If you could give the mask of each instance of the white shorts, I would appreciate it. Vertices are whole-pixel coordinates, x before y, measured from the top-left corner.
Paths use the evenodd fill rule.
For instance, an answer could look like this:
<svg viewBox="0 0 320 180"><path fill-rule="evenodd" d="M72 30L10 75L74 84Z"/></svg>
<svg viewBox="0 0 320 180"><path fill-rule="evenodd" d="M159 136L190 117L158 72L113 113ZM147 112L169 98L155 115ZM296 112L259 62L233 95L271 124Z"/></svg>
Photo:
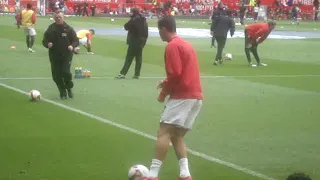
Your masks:
<svg viewBox="0 0 320 180"><path fill-rule="evenodd" d="M24 29L25 35L28 36L35 36L36 34L36 32L34 28L32 27L27 27L25 28Z"/></svg>
<svg viewBox="0 0 320 180"><path fill-rule="evenodd" d="M202 100L194 99L169 99L162 114L160 122L162 123L175 125L186 129L192 129L193 124L195 120L195 119L199 113L202 106Z"/></svg>
<svg viewBox="0 0 320 180"><path fill-rule="evenodd" d="M87 37L86 37L79 39L79 43L82 45L87 45Z"/></svg>

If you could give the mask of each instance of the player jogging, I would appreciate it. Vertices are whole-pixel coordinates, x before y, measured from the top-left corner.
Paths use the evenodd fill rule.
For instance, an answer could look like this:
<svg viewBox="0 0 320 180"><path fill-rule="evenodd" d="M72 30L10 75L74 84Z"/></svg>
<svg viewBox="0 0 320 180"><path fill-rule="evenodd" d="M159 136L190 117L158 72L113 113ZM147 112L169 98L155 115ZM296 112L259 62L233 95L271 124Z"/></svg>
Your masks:
<svg viewBox="0 0 320 180"><path fill-rule="evenodd" d="M32 48L34 44L36 33L35 28L34 30L34 25L36 22L36 14L32 9L32 5L28 3L27 6L27 8L21 11L20 17L21 19L21 24L24 28L24 30L26 37L26 41L27 47L29 52L35 52Z"/></svg>
<svg viewBox="0 0 320 180"><path fill-rule="evenodd" d="M274 21L270 21L267 23L257 23L249 25L246 27L244 32L245 34L245 52L249 65L249 66L253 67L260 66L267 66L267 64L262 63L260 60L257 50L258 45L264 41L275 27L276 26L276 22ZM257 65L252 63L250 54L250 50L252 52L257 62Z"/></svg>
<svg viewBox="0 0 320 180"><path fill-rule="evenodd" d="M77 32L77 36L81 45L82 45L86 48L87 52L87 54L95 54L92 51L92 37L95 33L95 30L93 29L89 29L91 30L81 30ZM80 47L77 47L75 50L76 53L79 53Z"/></svg>
<svg viewBox="0 0 320 180"><path fill-rule="evenodd" d="M179 180L192 180L189 170L186 147L184 141L184 136L192 127L196 117L201 109L203 96L199 72L197 56L195 50L192 45L184 40L176 34L176 24L173 17L164 15L158 22L159 33L162 40L168 42L165 51L165 66L167 77L166 79L159 83L158 87L161 91L158 97L158 102L164 102L167 95L170 97L166 104L160 120L160 126L155 147L155 156L151 165L149 175L145 180L159 180L158 175L162 164L166 156L170 141L173 146L179 161L180 171L180 175Z"/></svg>

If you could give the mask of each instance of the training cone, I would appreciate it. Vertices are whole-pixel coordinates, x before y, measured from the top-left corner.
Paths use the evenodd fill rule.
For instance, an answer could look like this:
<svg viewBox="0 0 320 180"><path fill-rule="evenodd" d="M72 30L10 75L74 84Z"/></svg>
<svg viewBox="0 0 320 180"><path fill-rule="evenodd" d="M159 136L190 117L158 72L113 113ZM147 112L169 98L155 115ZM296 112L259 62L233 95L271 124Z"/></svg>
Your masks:
<svg viewBox="0 0 320 180"><path fill-rule="evenodd" d="M12 46L9 48L13 49L16 49L16 46Z"/></svg>

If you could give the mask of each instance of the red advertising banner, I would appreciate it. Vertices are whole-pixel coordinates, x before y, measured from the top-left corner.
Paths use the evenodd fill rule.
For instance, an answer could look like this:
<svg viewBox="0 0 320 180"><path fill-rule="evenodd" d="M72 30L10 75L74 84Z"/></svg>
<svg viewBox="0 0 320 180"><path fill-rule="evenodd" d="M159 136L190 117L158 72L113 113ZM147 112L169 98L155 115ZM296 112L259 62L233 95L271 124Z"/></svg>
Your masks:
<svg viewBox="0 0 320 180"><path fill-rule="evenodd" d="M65 3L69 11L73 11L73 7L77 4L81 4L88 1L89 6L95 4L97 8L97 13L102 12L106 12L113 11L119 8L124 8L128 7L137 6L143 8L152 9L156 7L152 4L152 0L66 0ZM217 0L205 0L205 4L203 0L195 0L191 1L196 3L191 3L190 4L190 0L171 0L174 7L187 9L192 8L202 12L208 11L212 11L217 3ZM294 4L298 4L301 10L305 12L313 12L312 7L313 9L313 0L277 0L283 4L282 8L290 10L291 6L285 6L290 1ZM10 12L15 12L16 0L0 0L0 4L2 7L7 6ZM231 9L238 9L240 4L239 5L239 0L221 0ZM37 0L20 0L20 6L25 7L27 3L31 3L35 8L39 6ZM261 5L266 5L270 7L275 8L275 0L261 0ZM157 0L159 5L159 2L166 2L169 0ZM55 0L46 0L49 1L57 1ZM47 6L47 10L49 9Z"/></svg>

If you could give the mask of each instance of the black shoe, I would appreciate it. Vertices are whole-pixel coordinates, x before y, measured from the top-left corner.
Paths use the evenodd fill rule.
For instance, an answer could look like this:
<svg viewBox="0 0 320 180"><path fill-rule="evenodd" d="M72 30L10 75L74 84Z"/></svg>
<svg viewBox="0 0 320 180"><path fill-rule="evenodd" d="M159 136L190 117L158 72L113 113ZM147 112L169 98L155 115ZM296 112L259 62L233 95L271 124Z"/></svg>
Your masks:
<svg viewBox="0 0 320 180"><path fill-rule="evenodd" d="M73 98L73 93L71 89L67 89L67 94L69 98Z"/></svg>
<svg viewBox="0 0 320 180"><path fill-rule="evenodd" d="M139 79L139 76L136 76L136 75L131 78L135 79Z"/></svg>
<svg viewBox="0 0 320 180"><path fill-rule="evenodd" d="M66 90L62 91L60 93L60 99L63 100L67 99L67 94Z"/></svg>

